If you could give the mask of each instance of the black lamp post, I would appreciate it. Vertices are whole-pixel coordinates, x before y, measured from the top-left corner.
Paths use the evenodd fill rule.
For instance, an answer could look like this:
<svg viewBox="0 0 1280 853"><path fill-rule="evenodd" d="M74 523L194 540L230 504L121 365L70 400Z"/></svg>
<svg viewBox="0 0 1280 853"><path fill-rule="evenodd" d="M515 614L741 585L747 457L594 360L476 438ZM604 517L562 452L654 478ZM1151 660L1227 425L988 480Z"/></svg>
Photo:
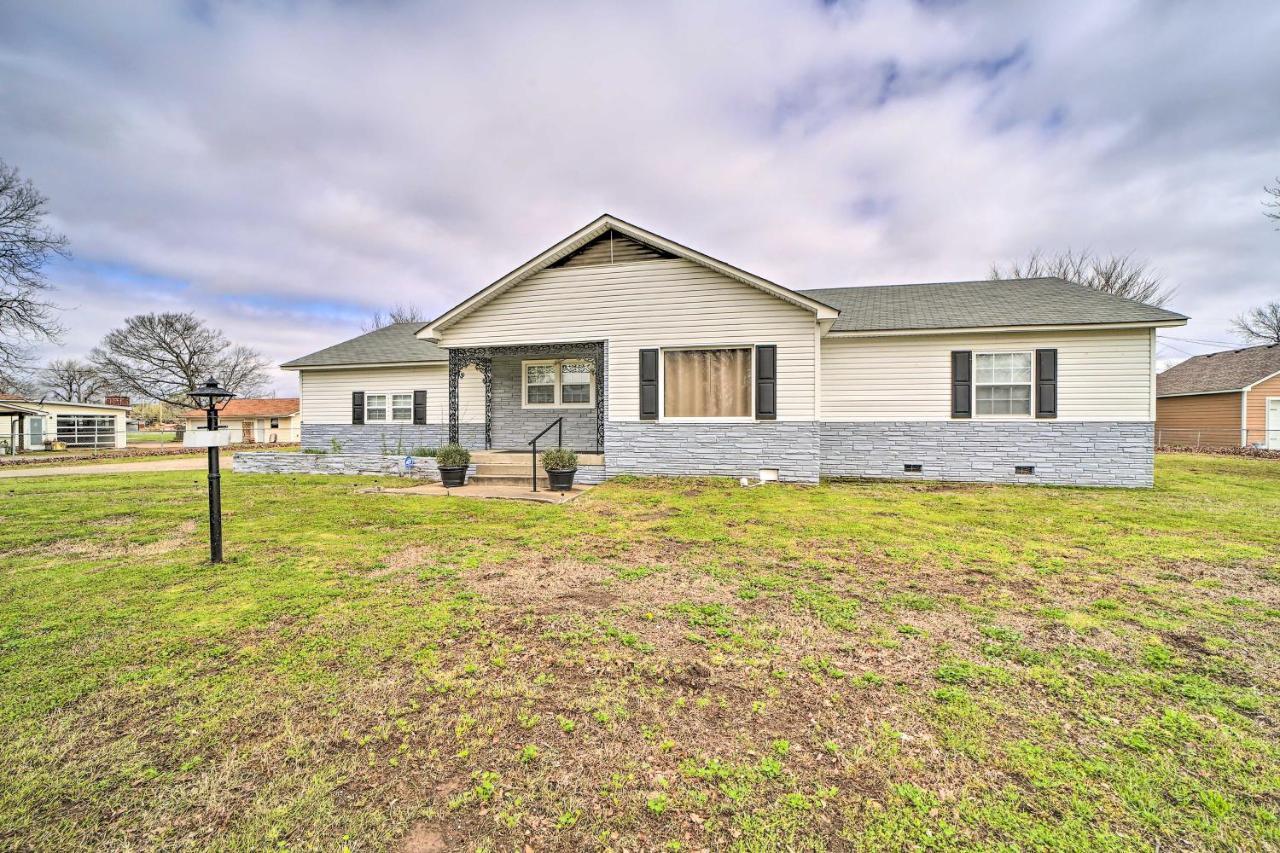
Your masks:
<svg viewBox="0 0 1280 853"><path fill-rule="evenodd" d="M220 447L212 443L208 448L208 479L209 501L210 543L211 563L222 563L222 540L220 486ZM218 412L236 395L220 386L215 379L209 378L203 385L187 393L196 403L197 408L203 408L207 415L207 428L212 438L218 429Z"/></svg>

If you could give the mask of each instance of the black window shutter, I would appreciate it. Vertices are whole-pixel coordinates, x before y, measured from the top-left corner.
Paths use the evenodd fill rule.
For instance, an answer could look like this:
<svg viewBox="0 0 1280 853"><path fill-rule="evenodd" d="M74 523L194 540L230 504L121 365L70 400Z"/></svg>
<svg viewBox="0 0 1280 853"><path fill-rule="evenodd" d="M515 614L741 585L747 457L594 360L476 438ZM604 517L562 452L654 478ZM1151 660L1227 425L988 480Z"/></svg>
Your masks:
<svg viewBox="0 0 1280 853"><path fill-rule="evenodd" d="M639 390L640 402L640 411L639 416L641 420L658 420L658 371L659 361L657 349L641 349L639 353L640 361L639 370L640 386Z"/></svg>
<svg viewBox="0 0 1280 853"><path fill-rule="evenodd" d="M760 420L775 420L777 416L776 396L777 392L777 345L757 345L756 350L755 405L755 419Z"/></svg>
<svg viewBox="0 0 1280 853"><path fill-rule="evenodd" d="M416 425L425 425L427 412L426 408L427 392L424 390L415 390L413 393L413 423Z"/></svg>
<svg viewBox="0 0 1280 853"><path fill-rule="evenodd" d="M1056 349L1036 349L1035 354L1036 379L1035 416L1040 419L1057 418L1057 388L1058 374Z"/></svg>
<svg viewBox="0 0 1280 853"><path fill-rule="evenodd" d="M951 355L952 363L952 418L972 418L972 351L953 351Z"/></svg>
<svg viewBox="0 0 1280 853"><path fill-rule="evenodd" d="M352 418L351 423L354 425L360 425L364 424L364 392L352 392Z"/></svg>

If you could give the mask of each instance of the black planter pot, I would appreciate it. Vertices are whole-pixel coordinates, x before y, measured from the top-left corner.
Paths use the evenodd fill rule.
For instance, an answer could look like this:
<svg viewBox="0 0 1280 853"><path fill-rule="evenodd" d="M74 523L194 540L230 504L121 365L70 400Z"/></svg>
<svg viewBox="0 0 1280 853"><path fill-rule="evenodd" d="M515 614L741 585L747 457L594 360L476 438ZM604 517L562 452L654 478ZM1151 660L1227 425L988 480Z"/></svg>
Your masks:
<svg viewBox="0 0 1280 853"><path fill-rule="evenodd" d="M439 468L442 484L446 487L460 487L465 484L467 469L466 465L461 467L443 467Z"/></svg>
<svg viewBox="0 0 1280 853"><path fill-rule="evenodd" d="M570 490L573 484L576 469L568 470L548 470L547 472L550 488L554 491L560 491L562 492Z"/></svg>

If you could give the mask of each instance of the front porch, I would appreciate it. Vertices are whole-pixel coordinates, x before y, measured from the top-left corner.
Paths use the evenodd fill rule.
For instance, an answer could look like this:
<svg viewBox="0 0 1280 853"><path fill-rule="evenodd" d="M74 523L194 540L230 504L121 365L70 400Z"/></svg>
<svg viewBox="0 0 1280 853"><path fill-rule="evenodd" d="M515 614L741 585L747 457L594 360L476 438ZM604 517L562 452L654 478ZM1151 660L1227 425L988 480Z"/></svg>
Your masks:
<svg viewBox="0 0 1280 853"><path fill-rule="evenodd" d="M599 342L457 348L449 349L449 441L458 443L462 426L459 421L459 384L465 370L478 370L484 387L483 451L530 452L530 442L545 430L550 430L538 440L538 450L557 446L558 437L563 446L584 454L600 455L603 466L606 383L605 343ZM492 459L489 464L504 466L515 464L511 459Z"/></svg>

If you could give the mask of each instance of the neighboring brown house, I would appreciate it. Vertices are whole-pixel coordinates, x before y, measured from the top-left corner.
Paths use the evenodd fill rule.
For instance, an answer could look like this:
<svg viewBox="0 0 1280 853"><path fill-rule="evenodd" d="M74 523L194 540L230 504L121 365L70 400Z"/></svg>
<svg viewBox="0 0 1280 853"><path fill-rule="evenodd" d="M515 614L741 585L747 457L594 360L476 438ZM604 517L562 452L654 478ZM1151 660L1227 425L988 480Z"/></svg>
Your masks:
<svg viewBox="0 0 1280 853"><path fill-rule="evenodd" d="M299 440L300 417L299 398L238 398L231 400L219 415L220 426L231 430L235 443L293 443ZM206 423L206 413L202 410L188 409L182 415L186 429L203 429Z"/></svg>
<svg viewBox="0 0 1280 853"><path fill-rule="evenodd" d="M1280 450L1280 344L1270 344L1192 357L1166 370L1157 376L1157 413L1156 428L1158 444L1231 447L1252 445Z"/></svg>

